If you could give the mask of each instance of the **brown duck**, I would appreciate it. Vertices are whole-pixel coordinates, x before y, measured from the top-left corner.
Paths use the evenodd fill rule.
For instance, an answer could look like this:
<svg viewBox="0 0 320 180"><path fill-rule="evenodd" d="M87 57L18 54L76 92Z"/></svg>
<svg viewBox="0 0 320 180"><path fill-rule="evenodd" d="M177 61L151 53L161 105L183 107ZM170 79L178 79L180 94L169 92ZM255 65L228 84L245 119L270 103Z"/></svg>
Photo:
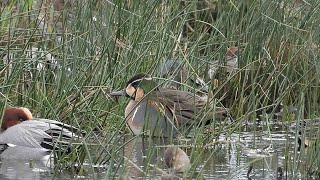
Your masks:
<svg viewBox="0 0 320 180"><path fill-rule="evenodd" d="M185 179L185 175L189 170L191 167L190 160L188 156L183 150L178 147L168 147L165 152L164 155L164 162L167 168L168 168L167 173L165 173L159 178L162 180L181 180Z"/></svg>
<svg viewBox="0 0 320 180"><path fill-rule="evenodd" d="M112 92L111 95L116 96L125 96L131 98L125 110L125 119L130 130L136 135L147 132L150 135L154 136L171 137L183 132L182 129L183 127L188 129L193 126L196 126L202 123L208 124L209 120L201 121L202 117L195 118L200 111L205 108L207 101L195 94L189 92L178 90L163 88L158 87L156 83L153 80L151 76L142 73L138 73L131 78L127 83L125 89L120 91ZM214 118L224 118L227 111L227 108L216 107L214 113L207 119L211 120Z"/></svg>

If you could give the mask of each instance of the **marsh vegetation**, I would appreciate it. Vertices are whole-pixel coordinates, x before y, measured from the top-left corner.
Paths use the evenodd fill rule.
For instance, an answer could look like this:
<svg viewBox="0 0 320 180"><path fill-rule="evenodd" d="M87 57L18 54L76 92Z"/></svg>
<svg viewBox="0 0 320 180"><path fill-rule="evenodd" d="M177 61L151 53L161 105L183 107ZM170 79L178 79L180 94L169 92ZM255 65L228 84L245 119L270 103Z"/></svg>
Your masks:
<svg viewBox="0 0 320 180"><path fill-rule="evenodd" d="M2 59L0 66L0 104L1 110L8 106L22 106L30 108L35 117L44 117L50 119L56 119L83 129L87 132L81 146L75 149L70 155L57 157L47 177L88 177L96 179L126 178L134 176L130 174L132 168L135 176L151 178L160 176L156 168L165 168L161 159L166 146L174 144L185 150L190 157L192 165L185 177L230 179L243 178L251 177L271 179L275 177L287 179L320 178L319 138L320 94L320 25L320 2L316 0L259 0L238 1L234 0L162 1L149 0L145 1L117 0L113 1L93 0L13 0L9 1L1 0L0 54ZM116 99L110 96L112 90L124 88L128 79L139 71L156 77L160 77L161 65L167 60L178 60L188 72L188 78L201 77L209 88L206 96L208 103L201 114L213 112L216 106L229 108L228 117L219 121L214 118L209 126L201 126L192 131L192 135L180 138L159 138L131 136L124 119L124 110L129 100L125 98ZM231 73L228 69L226 53L232 47L239 47L237 66ZM179 89L196 93L196 84L184 81ZM161 86L167 85L173 78L156 78L157 83ZM216 72L214 78L208 73L213 67ZM311 140L307 145L298 146L306 139Z"/></svg>

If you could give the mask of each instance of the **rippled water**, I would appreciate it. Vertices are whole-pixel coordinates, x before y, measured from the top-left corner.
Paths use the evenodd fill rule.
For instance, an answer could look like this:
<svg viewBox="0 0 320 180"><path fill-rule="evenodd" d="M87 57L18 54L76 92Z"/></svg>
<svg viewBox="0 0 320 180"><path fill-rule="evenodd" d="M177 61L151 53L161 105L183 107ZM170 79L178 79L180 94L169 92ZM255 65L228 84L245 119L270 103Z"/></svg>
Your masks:
<svg viewBox="0 0 320 180"><path fill-rule="evenodd" d="M233 133L230 135L222 134L217 141L207 144L205 150L202 146L196 148L186 142L181 148L189 155L193 166L190 171L196 176L190 178L198 179L197 174L206 179L248 179L248 177L254 179L281 179L279 170L283 171L291 168L286 164L287 160L285 158L288 153L293 153L295 149L295 144L294 133L289 132L287 127L276 123L271 126L260 126L253 128L248 125L241 134ZM158 139L144 138L139 137L132 140L126 144L120 155L125 157L124 163L120 165L126 170L119 172L119 177L137 179L140 177L158 178L165 169L163 162L163 154L166 147L171 144L164 139ZM53 172L41 162L27 161L8 161L2 160L0 168L0 180L11 179L51 179L53 176ZM89 174L83 177L64 172L54 176L54 179L91 179L95 176ZM105 177L107 168L96 169L98 170L95 177L101 179ZM127 142L133 136L126 136L123 142ZM290 178L290 170L288 174L282 173L285 180L287 174Z"/></svg>
<svg viewBox="0 0 320 180"><path fill-rule="evenodd" d="M248 133L241 135L241 137L244 144L239 145L239 142L231 142L219 144L217 149L207 149L201 157L196 154L196 159L200 158L200 162L195 172L203 172L203 177L207 179L247 179L247 174L250 163L252 163L253 169L249 176L255 179L275 179L278 166L279 167L283 167L282 163L284 150L284 135L278 140L273 140L274 148L262 149L256 149L252 148L252 134ZM147 164L160 167L158 168L165 168L162 164L162 156L165 149L158 144L157 145L154 150L154 155L152 160L147 160L148 155L147 155L142 152L150 150L150 147L146 148L141 139L137 139L128 149L127 153L129 158L131 161L128 166L128 176L134 179L143 175L143 167ZM259 137L262 140L260 145L263 147L270 145L270 139ZM192 148L182 148L190 155ZM231 138L239 138L238 134L232 134ZM276 151L271 149L279 148ZM248 148L245 144L248 143ZM144 161L150 161L147 163Z"/></svg>
<svg viewBox="0 0 320 180"><path fill-rule="evenodd" d="M1 161L0 170L0 178L1 180L12 179L47 179L50 175L50 173L42 162L23 161L11 160L3 160Z"/></svg>
<svg viewBox="0 0 320 180"><path fill-rule="evenodd" d="M292 167L287 163L293 160L286 161L288 154L294 154L296 143L294 133L289 130L289 125L284 125L281 123L275 123L270 126L246 126L245 131L240 134L236 133L229 135L220 135L219 139L213 143L216 146L205 146L208 148L193 148L189 145L183 149L190 155L192 163L197 161L194 166L194 174L202 174L202 176L188 177L196 179L200 177L207 179L263 179L267 180L280 179L286 179L291 177ZM155 169L154 166L164 169L162 158L165 147L162 147L169 144L165 142L157 140L150 142L150 140L144 140L140 138L131 143L127 148L126 155L134 165L128 165L127 177L135 179L143 175L143 169L148 163L149 169ZM160 173L156 171L150 177L159 177ZM154 152L151 159L146 159L150 157L150 151Z"/></svg>

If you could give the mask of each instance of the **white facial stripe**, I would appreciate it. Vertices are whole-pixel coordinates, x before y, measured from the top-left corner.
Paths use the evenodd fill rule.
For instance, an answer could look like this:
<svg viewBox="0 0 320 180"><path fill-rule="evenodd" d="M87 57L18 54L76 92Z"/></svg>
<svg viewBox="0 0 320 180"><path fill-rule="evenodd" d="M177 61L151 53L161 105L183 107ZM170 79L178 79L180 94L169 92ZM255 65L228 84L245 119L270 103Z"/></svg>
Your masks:
<svg viewBox="0 0 320 180"><path fill-rule="evenodd" d="M138 79L130 83L131 84L132 84L139 81L146 80L152 80L152 77L148 77L150 76L146 77L143 78L139 79Z"/></svg>
<svg viewBox="0 0 320 180"><path fill-rule="evenodd" d="M132 84L136 82L144 80L142 79L138 79L134 81L130 84Z"/></svg>
<svg viewBox="0 0 320 180"><path fill-rule="evenodd" d="M133 121L139 108L141 105L138 105L135 110L132 117L132 121Z"/></svg>

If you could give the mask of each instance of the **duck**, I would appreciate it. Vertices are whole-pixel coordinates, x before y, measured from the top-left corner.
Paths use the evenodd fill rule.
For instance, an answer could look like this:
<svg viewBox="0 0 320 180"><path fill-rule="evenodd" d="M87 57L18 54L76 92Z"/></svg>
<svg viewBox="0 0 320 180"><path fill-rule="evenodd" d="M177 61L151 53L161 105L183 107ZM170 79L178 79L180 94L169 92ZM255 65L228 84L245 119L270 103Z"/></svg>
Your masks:
<svg viewBox="0 0 320 180"><path fill-rule="evenodd" d="M190 160L188 156L181 148L174 146L167 148L164 153L164 162L167 168L168 168L166 173L165 173L159 178L162 180L173 180L177 179L178 180L183 179L183 176L189 171L191 167Z"/></svg>
<svg viewBox="0 0 320 180"><path fill-rule="evenodd" d="M203 95L208 93L209 89L208 85L205 82L205 81L196 74L191 75L187 70L182 60L174 60L168 59L159 67L161 67L160 72L160 77L166 79L170 79L174 80L169 82L167 87L170 88L175 89L179 89L183 82L189 85L194 86L197 94L199 95Z"/></svg>
<svg viewBox="0 0 320 180"><path fill-rule="evenodd" d="M232 73L233 72L237 69L239 68L238 61L239 51L238 47L232 46L234 47L230 47L226 54L227 59L226 64L226 70L228 73Z"/></svg>
<svg viewBox="0 0 320 180"><path fill-rule="evenodd" d="M312 128L307 128L307 122L304 120L303 120L299 122L300 129L298 130L297 143L297 151L301 152L302 151L312 151L312 150L316 152L318 151L318 148L317 143L319 143L319 133L312 136L310 132L306 133L305 131L311 131ZM316 126L318 124L314 124L316 128ZM306 130L307 129L309 130Z"/></svg>
<svg viewBox="0 0 320 180"><path fill-rule="evenodd" d="M317 151L317 143L319 143L319 133L317 133L317 127L319 127L319 118L314 118L316 119L300 119L296 121L298 122L292 122L294 123L290 124L289 129L293 134L295 137L297 141L295 145L295 147L299 152L304 151L306 152L307 151L311 149Z"/></svg>
<svg viewBox="0 0 320 180"><path fill-rule="evenodd" d="M34 118L29 109L24 107L10 107L5 109L1 125L0 142L0 158L10 160L37 160L47 162L52 156L52 152L70 153L71 149L70 150L71 141L82 138L85 134L85 132L76 127L54 120L39 118Z"/></svg>
<svg viewBox="0 0 320 180"><path fill-rule="evenodd" d="M206 120L201 121L196 118L196 115L204 109L207 103L205 99L195 94L190 92L167 88L163 88L159 87L150 75L142 73L137 73L127 81L126 85L124 90L111 92L110 96L124 96L130 98L130 100L125 109L125 116L126 124L134 135L138 135L142 134L161 137L175 137L183 132L188 132L186 131L182 131L183 127L189 129L195 126L205 123L205 125L210 124L210 120L214 118L225 118L228 111L228 109L223 107L215 107L215 113L208 112L211 116Z"/></svg>
<svg viewBox="0 0 320 180"><path fill-rule="evenodd" d="M238 68L239 70L238 57L240 55L239 48L236 46L231 46L227 51L225 55L226 59L224 69L225 67L225 71L227 74L231 74L234 73ZM219 65L219 61L215 61L210 67L208 71L208 75L211 80L214 80L218 78Z"/></svg>

